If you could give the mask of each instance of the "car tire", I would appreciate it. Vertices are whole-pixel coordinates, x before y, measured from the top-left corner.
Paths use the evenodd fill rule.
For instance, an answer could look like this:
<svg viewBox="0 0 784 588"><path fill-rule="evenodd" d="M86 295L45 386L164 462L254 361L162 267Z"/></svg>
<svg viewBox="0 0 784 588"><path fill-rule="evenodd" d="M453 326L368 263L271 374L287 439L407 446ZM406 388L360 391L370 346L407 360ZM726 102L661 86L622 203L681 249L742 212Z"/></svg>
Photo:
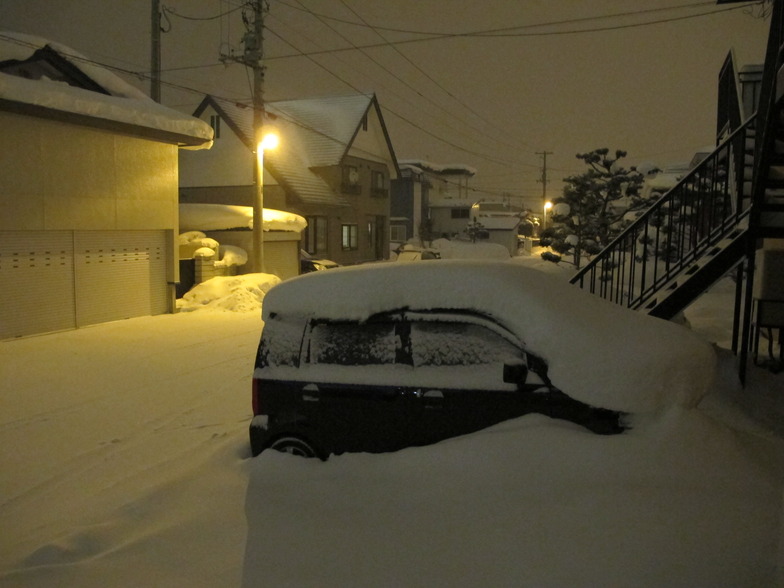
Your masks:
<svg viewBox="0 0 784 588"><path fill-rule="evenodd" d="M289 436L285 436L277 439L269 444L268 448L285 453L308 458L320 457L312 445L303 439L298 437Z"/></svg>

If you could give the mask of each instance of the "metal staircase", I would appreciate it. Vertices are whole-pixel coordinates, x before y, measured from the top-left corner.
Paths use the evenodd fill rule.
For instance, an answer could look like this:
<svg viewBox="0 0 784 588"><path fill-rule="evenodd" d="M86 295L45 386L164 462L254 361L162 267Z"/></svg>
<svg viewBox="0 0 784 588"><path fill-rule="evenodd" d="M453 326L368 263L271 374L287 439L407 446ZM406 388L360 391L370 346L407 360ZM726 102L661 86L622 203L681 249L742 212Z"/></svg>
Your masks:
<svg viewBox="0 0 784 588"><path fill-rule="evenodd" d="M734 350L741 355L741 379L745 379L745 366L752 328L753 284L756 252L765 239L784 239L784 62L782 0L774 0L768 46L756 114L731 126L736 127L711 154L685 176L574 276L571 282L588 291L618 304L670 320L731 270L737 267L738 285L736 292Z"/></svg>

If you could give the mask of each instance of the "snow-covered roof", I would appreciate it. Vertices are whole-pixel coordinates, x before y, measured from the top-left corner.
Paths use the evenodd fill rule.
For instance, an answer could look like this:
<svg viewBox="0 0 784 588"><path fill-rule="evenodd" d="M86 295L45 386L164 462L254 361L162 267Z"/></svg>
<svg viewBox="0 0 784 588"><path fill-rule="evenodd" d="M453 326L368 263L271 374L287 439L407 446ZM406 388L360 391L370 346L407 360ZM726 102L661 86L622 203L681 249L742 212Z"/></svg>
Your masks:
<svg viewBox="0 0 784 588"><path fill-rule="evenodd" d="M273 313L301 314L331 319L364 320L377 313L406 308L413 310L442 309L471 309L492 317L520 338L529 349L548 361L550 379L568 394L589 404L627 412L651 412L673 403L692 407L705 392L712 379L715 356L710 346L684 327L616 306L549 275L511 262L441 260L437 262L402 264L382 263L334 269L329 272L316 272L284 282L267 293L263 308L265 321Z"/></svg>
<svg viewBox="0 0 784 588"><path fill-rule="evenodd" d="M375 101L374 95L354 94L352 95L279 101L270 103L265 106L269 113L278 116L274 126L284 125L288 131L295 131L303 137L304 158L309 167L331 166L339 164L346 153L364 118Z"/></svg>
<svg viewBox="0 0 784 588"><path fill-rule="evenodd" d="M355 94L346 96L324 97L270 102L265 104L266 117L264 127L285 138L275 150L265 152L264 165L277 181L304 201L311 204L349 205L349 200L331 189L328 184L312 169L340 164L370 108L377 107L375 95ZM255 149L254 112L251 107L208 95L195 111L195 116L200 116L208 106L212 106L227 122L232 129L249 149Z"/></svg>
<svg viewBox="0 0 784 588"><path fill-rule="evenodd" d="M44 78L32 80L0 72L0 109L51 118L61 118L64 112L75 122L92 126L108 125L115 129L167 142L194 147L210 147L213 136L212 128L203 121L158 104L111 72L97 65L79 53L63 45L37 37L17 33L1 32L0 37L0 62L23 61L33 56L35 52L47 46L109 93L105 94L72 86L65 83Z"/></svg>
<svg viewBox="0 0 784 588"><path fill-rule="evenodd" d="M350 205L347 199L330 188L327 184L312 168L338 165L348 150L366 114L375 101L374 95L354 94L353 95L272 102L265 104L266 115L265 126L285 138L275 150L264 153L264 166L278 182L309 204ZM240 139L250 149L255 149L255 134L253 124L253 109L247 106L208 95L195 111L195 116L199 116L207 106L211 106L223 116Z"/></svg>
<svg viewBox="0 0 784 588"><path fill-rule="evenodd" d="M191 203L180 203L179 208L179 224L181 232L190 231L206 231L236 229L240 228L253 229L253 208L249 206ZM273 209L263 208L263 230L268 231L278 231L301 232L307 225L306 220L301 216L291 213Z"/></svg>

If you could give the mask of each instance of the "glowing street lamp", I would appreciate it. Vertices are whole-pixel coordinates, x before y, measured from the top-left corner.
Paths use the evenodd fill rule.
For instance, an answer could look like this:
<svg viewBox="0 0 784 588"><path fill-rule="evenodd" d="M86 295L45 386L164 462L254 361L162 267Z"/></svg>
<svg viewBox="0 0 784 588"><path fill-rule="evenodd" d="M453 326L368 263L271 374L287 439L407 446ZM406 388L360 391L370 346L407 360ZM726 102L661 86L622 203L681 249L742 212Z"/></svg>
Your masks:
<svg viewBox="0 0 784 588"><path fill-rule="evenodd" d="M543 210L542 231L544 231L546 227L546 219L548 210L552 208L553 204L551 201L547 201L544 203Z"/></svg>
<svg viewBox="0 0 784 588"><path fill-rule="evenodd" d="M261 138L257 143L257 147L256 151L257 157L257 187L253 205L253 271L256 273L261 273L265 271L263 244L263 172L264 168L263 163L263 155L265 150L270 149L274 149L278 144L278 136L272 133L268 133Z"/></svg>

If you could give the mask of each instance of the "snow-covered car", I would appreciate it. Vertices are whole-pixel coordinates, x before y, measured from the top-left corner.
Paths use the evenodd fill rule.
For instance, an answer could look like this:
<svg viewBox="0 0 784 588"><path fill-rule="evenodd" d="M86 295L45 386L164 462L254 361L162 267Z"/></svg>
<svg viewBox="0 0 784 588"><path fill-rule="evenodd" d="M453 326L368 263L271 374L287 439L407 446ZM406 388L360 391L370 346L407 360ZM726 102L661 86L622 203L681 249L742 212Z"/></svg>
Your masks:
<svg viewBox="0 0 784 588"><path fill-rule="evenodd" d="M396 261L403 262L440 259L441 257L440 253L436 250L427 248L419 248L405 247L397 253Z"/></svg>
<svg viewBox="0 0 784 588"><path fill-rule="evenodd" d="M383 452L434 443L533 412L576 423L596 433L617 433L623 431L622 411L595 406L562 392L552 377L544 354L533 345L543 332L554 337L546 312L531 321L532 304L552 304L553 289L533 282L550 276L507 262L446 261L436 264L378 264L313 273L281 283L270 290L263 303L264 324L254 369L250 441L254 456L268 448L322 458L345 452ZM571 285L556 281L559 286L587 297Z"/></svg>

